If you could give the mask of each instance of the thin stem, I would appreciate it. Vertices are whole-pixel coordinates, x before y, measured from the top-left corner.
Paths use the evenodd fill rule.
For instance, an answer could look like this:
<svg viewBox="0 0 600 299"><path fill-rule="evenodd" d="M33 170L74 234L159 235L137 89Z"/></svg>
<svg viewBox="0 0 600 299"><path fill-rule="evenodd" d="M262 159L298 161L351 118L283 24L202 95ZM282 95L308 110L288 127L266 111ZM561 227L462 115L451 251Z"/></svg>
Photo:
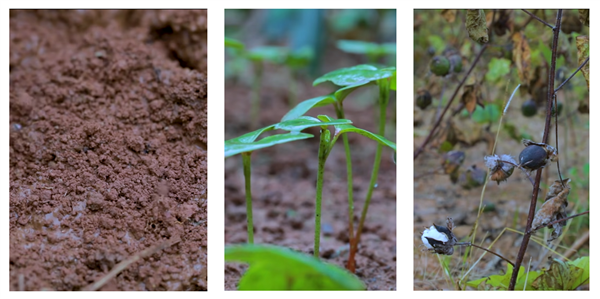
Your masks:
<svg viewBox="0 0 600 299"><path fill-rule="evenodd" d="M575 76L575 74L581 70L589 61L589 57L577 68L578 69L574 72L562 83L554 90L555 93L563 87L571 78Z"/></svg>
<svg viewBox="0 0 600 299"><path fill-rule="evenodd" d="M529 15L533 18L539 21L545 25L552 29L554 29L554 26L551 25L535 15L528 11L524 9L521 10L523 11Z"/></svg>
<svg viewBox="0 0 600 299"><path fill-rule="evenodd" d="M556 25L553 29L552 55L548 81L548 88L545 126L543 136L542 143L547 143L550 129L551 115L551 109L554 90L555 71L558 39L560 32L562 14L562 10L558 9L556 20ZM514 290L516 283L520 266L523 260L531 235L531 233L524 234L520 249L519 250L514 268L509 285L509 290ZM542 171L542 169L538 169L535 180L525 231L530 232L534 217Z"/></svg>
<svg viewBox="0 0 600 299"><path fill-rule="evenodd" d="M353 246L351 246L351 253L356 254L357 249L368 210L372 195L374 189L377 181L383 145L378 143L373 167L369 187L363 207ZM378 81L380 91L379 96L379 107L380 109L378 134L384 137L385 131L386 110L389 97L389 82Z"/></svg>
<svg viewBox="0 0 600 299"><path fill-rule="evenodd" d="M558 109L556 95L556 89L552 97L554 98L553 105L555 113L554 112L555 118L555 140L556 138L555 145L557 156L559 153L559 145L558 124ZM560 162L558 158L557 161L557 167L559 178L564 189L566 187L563 181L562 176L560 169Z"/></svg>
<svg viewBox="0 0 600 299"><path fill-rule="evenodd" d="M321 208L322 196L324 173L324 169L330 137L330 131L327 129L321 129L320 142L319 146L318 161L318 171L316 191L315 218L315 224L314 247L314 256L318 258L319 256L320 241L321 221Z"/></svg>
<svg viewBox="0 0 600 299"><path fill-rule="evenodd" d="M253 224L252 202L251 185L251 156L252 152L244 152L242 154L244 174L245 182L246 204L247 226L248 243L253 245L254 241L253 231L254 233Z"/></svg>
<svg viewBox="0 0 600 299"><path fill-rule="evenodd" d="M464 242L462 243L458 243L454 245L459 246L470 246L475 247L490 253L493 254L509 263L510 264L514 267L514 263L509 260L501 255L493 251L489 250L488 249L472 243L473 242Z"/></svg>
<svg viewBox="0 0 600 299"><path fill-rule="evenodd" d="M521 166L517 164L512 163L512 162L501 160L499 160L500 162L509 164L514 166L520 169L527 176L529 180L532 184L533 185L535 185L534 181L530 176L528 172Z"/></svg>
<svg viewBox="0 0 600 299"><path fill-rule="evenodd" d="M349 218L348 221L349 239L351 245L354 239L354 229L353 224L354 212L353 189L353 182L352 165L350 148L348 139L347 134L343 134L344 147L346 156L347 176L347 185L348 207L348 214ZM335 105L336 114L338 119L345 119L345 114L343 108L343 103L341 102ZM348 259L347 269L353 273L355 272L355 265L353 257L352 259Z"/></svg>
<svg viewBox="0 0 600 299"><path fill-rule="evenodd" d="M430 141L436 130L439 126L442 120L448 109L454 100L463 84L465 83L468 77L474 68L484 52L487 48L487 44L482 46L482 48L464 77L456 88L452 96L446 105L442 113L436 122L423 143L421 145L414 153L414 159L416 159L423 151L425 147Z"/></svg>
<svg viewBox="0 0 600 299"><path fill-rule="evenodd" d="M566 221L568 220L582 215L589 214L589 210L587 211L573 215L560 219L556 220L544 225L538 227L528 232L529 234L533 233L538 230L545 227L548 227L557 223Z"/></svg>

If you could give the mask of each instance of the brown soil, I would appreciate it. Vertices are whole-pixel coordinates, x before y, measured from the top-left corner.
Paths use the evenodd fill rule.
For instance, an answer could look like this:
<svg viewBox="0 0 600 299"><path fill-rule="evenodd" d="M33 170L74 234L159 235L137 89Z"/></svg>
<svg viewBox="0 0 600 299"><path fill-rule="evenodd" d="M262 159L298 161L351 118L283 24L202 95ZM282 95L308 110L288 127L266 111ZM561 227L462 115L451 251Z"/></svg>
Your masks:
<svg viewBox="0 0 600 299"><path fill-rule="evenodd" d="M207 97L206 72L206 11L129 11L73 10L69 11L10 11L10 290L80 290L103 277L118 264L153 246L163 245L164 249L144 256L103 285L102 290L206 290L207 241L206 230L206 187Z"/></svg>
<svg viewBox="0 0 600 299"><path fill-rule="evenodd" d="M255 243L265 243L288 247L312 255L314 240L314 210L319 130L309 128L306 133L314 134L315 138L276 146L255 152L252 156L252 185L255 239ZM378 186L374 191L357 256L357 274L365 283L369 290L396 290L396 173L391 151L384 148L379 175ZM348 257L348 217L345 155L341 138L326 163L322 211L322 232L320 256L325 261L345 267ZM235 156L225 160L225 244L238 244L247 242L244 180L241 157ZM349 135L353 163L355 210L355 224L356 229L368 187L377 143L363 136L353 134ZM261 101L260 127L277 123L289 109L285 69L275 68L265 72ZM229 80L226 84L226 139L237 137L250 131L250 87ZM376 107L373 100L377 97L376 86L350 95L344 103L347 118L352 120L356 126L377 132ZM302 80L298 99L303 100L332 92L332 86L312 86L312 80ZM225 290L234 290L247 266L229 263L225 267ZM395 92L388 108L388 124L385 136L395 142L395 125L391 125L395 109ZM323 114L335 117L334 107L322 107L307 113L312 116ZM331 63L326 71L333 70Z"/></svg>

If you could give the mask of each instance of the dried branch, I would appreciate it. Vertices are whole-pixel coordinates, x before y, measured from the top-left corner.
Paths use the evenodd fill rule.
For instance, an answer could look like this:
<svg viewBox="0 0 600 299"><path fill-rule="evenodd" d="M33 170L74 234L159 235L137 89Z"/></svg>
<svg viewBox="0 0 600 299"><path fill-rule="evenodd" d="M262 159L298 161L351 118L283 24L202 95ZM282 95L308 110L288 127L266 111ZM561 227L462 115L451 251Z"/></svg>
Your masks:
<svg viewBox="0 0 600 299"><path fill-rule="evenodd" d="M589 56L578 68L576 71L571 74L571 76L570 76L554 90L555 93L563 87L571 78L575 76L575 74L581 70L588 62L589 60Z"/></svg>
<svg viewBox="0 0 600 299"><path fill-rule="evenodd" d="M554 26L551 25L535 15L528 11L524 9L521 10L523 11L529 15L533 18L539 21L545 25L552 29L554 29Z"/></svg>

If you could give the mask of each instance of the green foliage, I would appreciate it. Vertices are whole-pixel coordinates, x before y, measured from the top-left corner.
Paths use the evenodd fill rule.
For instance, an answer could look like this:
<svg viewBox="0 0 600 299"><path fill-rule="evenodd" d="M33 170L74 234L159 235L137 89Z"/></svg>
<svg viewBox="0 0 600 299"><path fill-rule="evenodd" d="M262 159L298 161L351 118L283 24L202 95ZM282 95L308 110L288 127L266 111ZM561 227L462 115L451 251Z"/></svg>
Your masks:
<svg viewBox="0 0 600 299"><path fill-rule="evenodd" d="M304 47L298 50L292 51L287 53L287 57L284 63L290 67L290 68L295 69L306 67L314 57L314 53L311 47Z"/></svg>
<svg viewBox="0 0 600 299"><path fill-rule="evenodd" d="M313 117L303 116L298 118L285 121L254 131L232 139L225 141L225 158L244 152L249 152L268 147L280 144L313 137L314 136L310 134L301 133L299 132L309 127L322 126L344 124L349 124L353 122L343 119L337 120L333 120L329 122L323 122ZM290 131L290 133L269 136L257 141L256 140L260 134L274 129L278 129Z"/></svg>
<svg viewBox="0 0 600 299"><path fill-rule="evenodd" d="M263 46L250 49L246 54L248 58L253 61L268 61L277 64L283 64L286 60L288 55L288 51L285 47L269 46Z"/></svg>
<svg viewBox="0 0 600 299"><path fill-rule="evenodd" d="M351 67L339 69L326 74L317 79L313 82L313 86L315 86L326 81L330 81L336 85L341 86L346 86L364 84L385 78L389 78L393 76L396 71L396 67L390 67L379 69L377 67L369 65L359 65Z"/></svg>
<svg viewBox="0 0 600 299"><path fill-rule="evenodd" d="M234 49L243 50L245 46L244 45L243 43L235 39L225 37L225 47L234 48Z"/></svg>
<svg viewBox="0 0 600 299"><path fill-rule="evenodd" d="M441 53L446 47L446 43L440 36L436 35L429 35L427 38L428 41L431 46L435 49L435 53Z"/></svg>
<svg viewBox="0 0 600 299"><path fill-rule="evenodd" d="M370 57L377 58L386 55L396 55L396 43L387 43L379 44L370 42L350 40L339 40L337 43L337 47L341 50L348 53L360 54L364 54Z"/></svg>
<svg viewBox="0 0 600 299"><path fill-rule="evenodd" d="M506 75L510 73L510 69L511 61L507 59L503 58L498 59L498 58L493 57L488 65L488 71L485 76L486 80L491 82L495 82Z"/></svg>
<svg viewBox="0 0 600 299"><path fill-rule="evenodd" d="M564 262L557 259L554 259L549 269L544 269L537 271L531 271L525 274L525 268L521 266L519 272L516 285L515 290L550 290L574 290L580 286L589 283L589 257L582 257L574 261ZM509 264L507 267L507 272L503 275L493 275L476 280L467 282L467 285L480 290L486 289L507 290L512 274L513 267Z"/></svg>
<svg viewBox="0 0 600 299"><path fill-rule="evenodd" d="M477 105L476 108L472 115L472 120L477 123L486 123L495 122L499 119L501 114L499 106L495 104L487 104L484 109Z"/></svg>
<svg viewBox="0 0 600 299"><path fill-rule="evenodd" d="M318 259L286 248L264 245L244 245L240 246L228 246L225 250L225 260L230 262L234 261L248 263L249 267L240 280L238 290L364 290L365 286L359 278L343 269L336 266L322 262Z"/></svg>

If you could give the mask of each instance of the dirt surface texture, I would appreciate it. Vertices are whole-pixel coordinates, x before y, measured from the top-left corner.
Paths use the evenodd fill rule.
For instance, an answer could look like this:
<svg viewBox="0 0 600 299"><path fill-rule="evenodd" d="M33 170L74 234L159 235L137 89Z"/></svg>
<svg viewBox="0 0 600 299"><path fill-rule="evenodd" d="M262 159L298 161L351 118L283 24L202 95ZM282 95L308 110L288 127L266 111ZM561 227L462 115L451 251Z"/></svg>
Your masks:
<svg viewBox="0 0 600 299"><path fill-rule="evenodd" d="M314 243L315 200L318 159L319 129L311 128L302 132L313 134L314 138L279 145L257 151L252 154L252 181L254 237L255 244L272 244L286 247L312 255ZM390 149L384 148L376 187L373 194L356 258L356 274L366 285L369 290L396 290L396 169ZM322 209L320 255L322 260L345 268L348 258L349 243L348 226L348 207L346 173L346 162L343 143L340 137L326 163L325 167ZM245 192L242 159L239 155L225 159L225 245L246 243L247 237ZM354 176L354 229L356 230L367 192L377 145L374 141L358 134L349 134ZM267 67L261 91L260 127L280 122L289 109L286 71L279 68L271 69ZM250 132L250 98L249 87L242 84L227 81L225 113L226 125L226 140ZM377 133L377 87L373 85L349 96L344 103L345 115L356 126ZM331 93L333 86L312 86L312 78L305 78L298 82L299 101ZM225 290L235 290L239 280L247 268L244 264L226 263L225 268ZM386 137L395 142L395 93L392 92L387 118ZM314 117L323 114L335 117L334 108L330 106L313 109L306 114ZM348 66L330 64L325 72ZM333 57L327 57L332 61L341 61Z"/></svg>
<svg viewBox="0 0 600 299"><path fill-rule="evenodd" d="M108 275L111 270L119 270L115 277L95 287L101 290L207 290L207 274L207 185L207 99L206 52L207 12L199 10L165 11L46 10L46 11L10 11L10 290L81 290Z"/></svg>

